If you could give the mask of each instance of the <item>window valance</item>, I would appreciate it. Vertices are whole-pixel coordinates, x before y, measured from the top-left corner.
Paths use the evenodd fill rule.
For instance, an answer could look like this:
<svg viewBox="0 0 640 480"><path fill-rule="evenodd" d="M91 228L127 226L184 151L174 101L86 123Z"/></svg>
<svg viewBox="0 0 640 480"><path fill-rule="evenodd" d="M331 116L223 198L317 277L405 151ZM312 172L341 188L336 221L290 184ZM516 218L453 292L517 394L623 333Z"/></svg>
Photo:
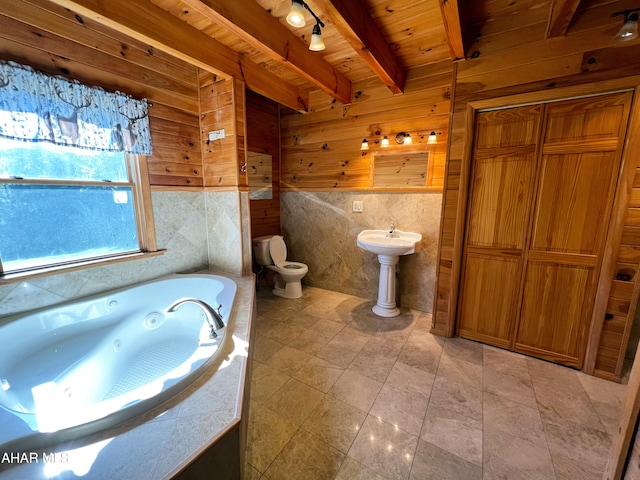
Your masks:
<svg viewBox="0 0 640 480"><path fill-rule="evenodd" d="M107 92L98 87L92 87L61 77L51 76L13 62L0 61L0 136L23 141L48 142L97 150L119 151L150 156L152 152L147 101L135 99L120 92Z"/></svg>

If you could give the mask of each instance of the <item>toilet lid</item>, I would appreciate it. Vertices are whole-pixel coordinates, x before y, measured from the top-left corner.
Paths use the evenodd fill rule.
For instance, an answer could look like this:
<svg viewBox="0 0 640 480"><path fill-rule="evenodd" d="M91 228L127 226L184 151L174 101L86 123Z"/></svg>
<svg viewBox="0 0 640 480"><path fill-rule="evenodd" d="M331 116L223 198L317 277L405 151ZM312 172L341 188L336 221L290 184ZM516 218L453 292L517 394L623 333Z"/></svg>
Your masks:
<svg viewBox="0 0 640 480"><path fill-rule="evenodd" d="M286 259L287 255L287 250L286 245L282 237L277 235L272 237L269 246L270 254L275 265L279 265L283 263Z"/></svg>

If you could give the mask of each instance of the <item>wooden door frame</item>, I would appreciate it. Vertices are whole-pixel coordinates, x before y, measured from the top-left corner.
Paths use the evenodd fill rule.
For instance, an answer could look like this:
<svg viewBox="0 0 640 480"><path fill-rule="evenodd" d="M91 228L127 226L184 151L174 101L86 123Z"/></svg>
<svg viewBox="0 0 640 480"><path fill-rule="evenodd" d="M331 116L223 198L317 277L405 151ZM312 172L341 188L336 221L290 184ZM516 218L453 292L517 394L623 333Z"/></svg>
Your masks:
<svg viewBox="0 0 640 480"><path fill-rule="evenodd" d="M604 256L598 275L599 279L583 367L584 373L593 374L598 346L604 320L604 316L615 270L615 255L620 243L626 209L631 193L635 169L640 166L640 153L633 154L640 151L640 109L638 105L640 92L640 75L605 81L586 83L578 85L472 101L467 103L463 147L463 161L461 165L459 186L456 192L458 197L452 265L450 284L451 290L449 309L445 330L448 336L454 336L456 325L464 237L474 132L474 119L477 111L481 110L512 107L534 103L542 103L578 97L593 96L625 90L634 90L629 121L621 161L617 187L605 245ZM613 439L604 478L613 480L621 478L629 450L640 407L640 347L632 368L618 429ZM630 308L634 310L640 293L636 287Z"/></svg>

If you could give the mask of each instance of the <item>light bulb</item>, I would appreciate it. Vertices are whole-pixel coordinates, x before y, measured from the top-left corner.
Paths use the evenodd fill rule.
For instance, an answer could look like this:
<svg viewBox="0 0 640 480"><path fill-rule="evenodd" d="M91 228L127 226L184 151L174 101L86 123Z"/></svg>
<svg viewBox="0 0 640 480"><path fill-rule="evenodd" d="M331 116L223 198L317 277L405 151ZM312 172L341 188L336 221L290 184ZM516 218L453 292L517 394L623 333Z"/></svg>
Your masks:
<svg viewBox="0 0 640 480"><path fill-rule="evenodd" d="M429 134L427 144L437 144L437 137L435 132L433 131Z"/></svg>
<svg viewBox="0 0 640 480"><path fill-rule="evenodd" d="M320 25L316 23L313 28L312 33L311 39L309 47L309 50L316 51L320 51L325 49L325 45L323 41Z"/></svg>
<svg viewBox="0 0 640 480"><path fill-rule="evenodd" d="M387 136L384 136L381 142L381 146L384 147L388 147L389 145L389 140Z"/></svg>
<svg viewBox="0 0 640 480"><path fill-rule="evenodd" d="M638 13L634 13L629 15L624 24L620 30L614 38L615 41L623 42L632 40L638 37Z"/></svg>
<svg viewBox="0 0 640 480"><path fill-rule="evenodd" d="M361 145L361 150L368 150L369 148L368 141L367 139L363 139Z"/></svg>
<svg viewBox="0 0 640 480"><path fill-rule="evenodd" d="M304 7L302 3L298 0L292 0L292 5L290 10L286 18L287 23L295 27L301 27L305 26L306 22L304 18Z"/></svg>
<svg viewBox="0 0 640 480"><path fill-rule="evenodd" d="M412 144L412 139L411 135L407 133L404 140L404 144Z"/></svg>

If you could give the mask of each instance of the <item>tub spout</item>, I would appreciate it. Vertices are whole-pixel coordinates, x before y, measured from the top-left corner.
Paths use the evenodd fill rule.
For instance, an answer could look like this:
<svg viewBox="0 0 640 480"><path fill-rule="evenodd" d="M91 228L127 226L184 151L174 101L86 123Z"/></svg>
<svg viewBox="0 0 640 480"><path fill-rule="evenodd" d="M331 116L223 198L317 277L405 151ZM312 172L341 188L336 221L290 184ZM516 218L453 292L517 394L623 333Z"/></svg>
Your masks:
<svg viewBox="0 0 640 480"><path fill-rule="evenodd" d="M222 316L219 312L221 305L218 307L218 311L214 310L210 305L203 301L195 298L182 298L177 300L168 307L166 309L167 312L173 312L177 311L179 307L187 303L191 303L200 307L204 313L207 322L209 326L210 333L209 337L212 338L218 337L216 331L225 327Z"/></svg>

